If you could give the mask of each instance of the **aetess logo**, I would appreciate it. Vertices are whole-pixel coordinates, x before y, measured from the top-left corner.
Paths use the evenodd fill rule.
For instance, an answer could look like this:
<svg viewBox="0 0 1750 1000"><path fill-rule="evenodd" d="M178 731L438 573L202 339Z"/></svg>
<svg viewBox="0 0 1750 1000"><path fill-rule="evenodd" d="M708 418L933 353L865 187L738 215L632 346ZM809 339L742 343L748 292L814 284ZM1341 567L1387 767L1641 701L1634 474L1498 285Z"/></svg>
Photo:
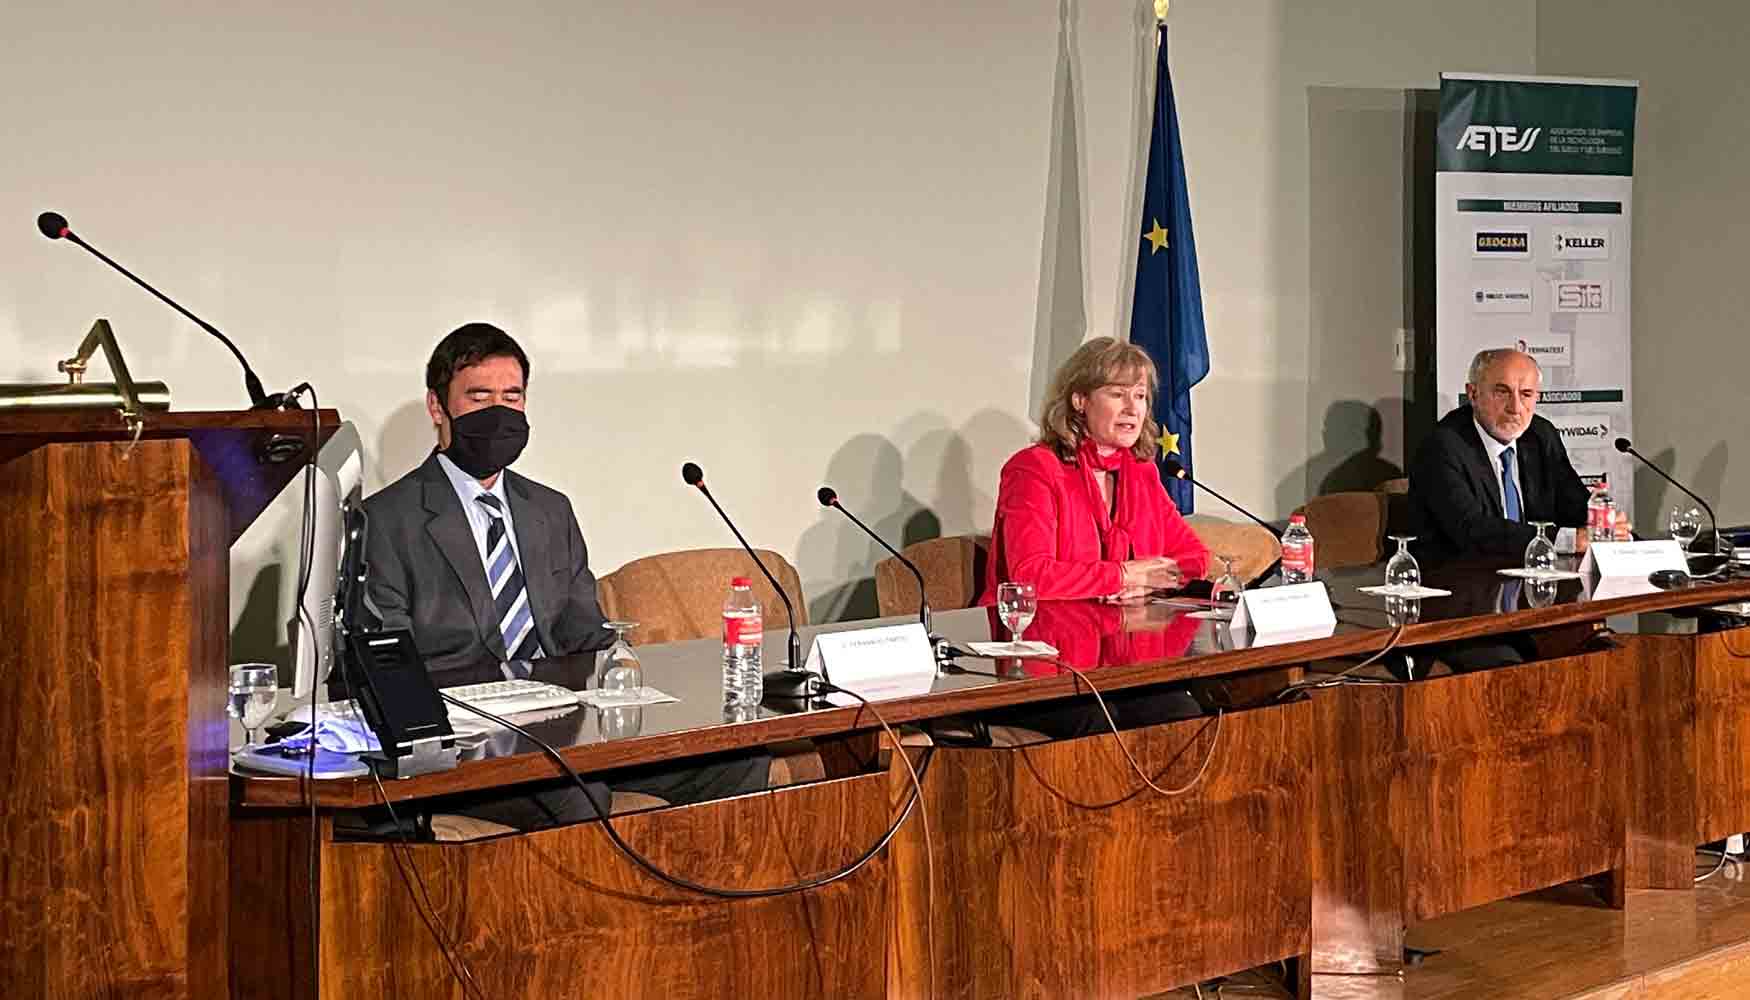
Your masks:
<svg viewBox="0 0 1750 1000"><path fill-rule="evenodd" d="M1541 127L1534 127L1523 131L1517 126L1471 125L1466 128L1455 148L1487 153L1490 158L1501 152L1525 152L1532 149L1541 132Z"/></svg>

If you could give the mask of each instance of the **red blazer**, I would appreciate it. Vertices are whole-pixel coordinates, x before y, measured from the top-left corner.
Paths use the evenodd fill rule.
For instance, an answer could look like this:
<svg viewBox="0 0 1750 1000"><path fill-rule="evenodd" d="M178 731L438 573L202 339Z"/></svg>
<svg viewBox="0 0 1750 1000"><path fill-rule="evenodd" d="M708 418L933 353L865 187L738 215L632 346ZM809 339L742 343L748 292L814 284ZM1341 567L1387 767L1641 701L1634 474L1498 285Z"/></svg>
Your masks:
<svg viewBox="0 0 1750 1000"><path fill-rule="evenodd" d="M1175 559L1188 579L1204 577L1209 564L1208 550L1176 510L1152 463L1137 463L1139 510L1133 511L1126 527L1131 540L1128 552L1102 552L1108 512L1081 467L1062 461L1048 445L1034 444L1011 457L1001 474L983 604L994 604L997 585L1009 581L1034 583L1039 601L1105 597L1121 591L1123 561L1164 555Z"/></svg>

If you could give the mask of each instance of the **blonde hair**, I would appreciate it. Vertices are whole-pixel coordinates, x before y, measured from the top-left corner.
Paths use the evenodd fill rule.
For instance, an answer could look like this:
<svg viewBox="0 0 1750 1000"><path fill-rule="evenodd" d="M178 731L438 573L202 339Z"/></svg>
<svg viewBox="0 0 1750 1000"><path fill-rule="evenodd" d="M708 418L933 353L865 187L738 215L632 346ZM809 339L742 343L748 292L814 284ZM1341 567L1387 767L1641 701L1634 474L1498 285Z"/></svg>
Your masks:
<svg viewBox="0 0 1750 1000"><path fill-rule="evenodd" d="M1130 452L1140 460L1152 460L1158 452L1160 429L1152 414L1153 403L1158 393L1158 370L1145 351L1133 344L1108 337L1099 337L1084 343L1060 368L1055 375L1040 418L1040 443L1050 446L1062 461L1073 462L1087 429L1085 415L1077 412L1073 402L1074 395L1088 397L1099 388L1109 385L1130 385L1139 380L1146 380L1149 396L1149 413L1145 416L1140 436Z"/></svg>

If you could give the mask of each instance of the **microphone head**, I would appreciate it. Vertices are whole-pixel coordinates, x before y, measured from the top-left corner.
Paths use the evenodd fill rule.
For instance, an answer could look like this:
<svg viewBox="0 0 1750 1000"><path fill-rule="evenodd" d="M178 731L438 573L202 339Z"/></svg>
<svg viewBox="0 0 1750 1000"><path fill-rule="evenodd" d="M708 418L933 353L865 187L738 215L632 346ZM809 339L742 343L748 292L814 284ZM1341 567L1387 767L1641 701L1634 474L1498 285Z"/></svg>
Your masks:
<svg viewBox="0 0 1750 1000"><path fill-rule="evenodd" d="M39 231L46 237L52 239L60 239L68 235L71 231L66 218L58 213L50 211L39 214L37 221Z"/></svg>
<svg viewBox="0 0 1750 1000"><path fill-rule="evenodd" d="M1629 439L1625 437L1617 437L1614 442L1614 446L1616 450L1623 453L1631 451L1632 445Z"/></svg>
<svg viewBox="0 0 1750 1000"><path fill-rule="evenodd" d="M1162 460L1163 468L1169 477L1181 479L1186 478L1187 472L1185 468L1175 459L1169 457Z"/></svg>
<svg viewBox="0 0 1750 1000"><path fill-rule="evenodd" d="M827 507L835 506L838 502L838 497L835 490L829 486L821 486L817 492L817 498L820 504Z"/></svg>
<svg viewBox="0 0 1750 1000"><path fill-rule="evenodd" d="M681 469L682 478L686 485L698 487L703 483L704 475L700 466L692 462L685 462Z"/></svg>

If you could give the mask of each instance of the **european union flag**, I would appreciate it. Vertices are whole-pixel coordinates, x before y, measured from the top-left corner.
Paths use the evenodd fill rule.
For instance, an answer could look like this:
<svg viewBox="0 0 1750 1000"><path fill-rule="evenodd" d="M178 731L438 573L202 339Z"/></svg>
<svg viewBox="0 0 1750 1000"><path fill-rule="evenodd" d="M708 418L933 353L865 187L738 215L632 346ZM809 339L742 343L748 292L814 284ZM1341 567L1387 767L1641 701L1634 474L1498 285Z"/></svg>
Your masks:
<svg viewBox="0 0 1750 1000"><path fill-rule="evenodd" d="M1191 470L1191 388L1209 373L1209 361L1188 192L1168 61L1167 30L1164 24L1159 27L1156 96L1141 225L1130 334L1130 340L1148 353L1159 369L1162 387L1154 404L1156 418L1163 429L1161 458L1172 457ZM1165 484L1179 510L1187 515L1193 511L1193 488L1189 482L1170 477Z"/></svg>

